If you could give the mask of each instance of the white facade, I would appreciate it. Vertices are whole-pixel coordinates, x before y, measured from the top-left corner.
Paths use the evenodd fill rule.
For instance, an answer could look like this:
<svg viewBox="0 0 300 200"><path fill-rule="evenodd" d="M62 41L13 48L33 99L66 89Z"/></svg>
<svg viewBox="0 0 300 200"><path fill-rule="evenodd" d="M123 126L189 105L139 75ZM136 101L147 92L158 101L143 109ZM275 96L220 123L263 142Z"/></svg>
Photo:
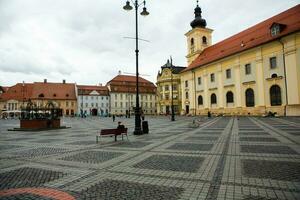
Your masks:
<svg viewBox="0 0 300 200"><path fill-rule="evenodd" d="M107 116L110 112L110 97L107 95L101 95L96 91L92 91L90 94L86 95L78 95L78 113L76 114L81 115L79 114L83 113L87 116Z"/></svg>

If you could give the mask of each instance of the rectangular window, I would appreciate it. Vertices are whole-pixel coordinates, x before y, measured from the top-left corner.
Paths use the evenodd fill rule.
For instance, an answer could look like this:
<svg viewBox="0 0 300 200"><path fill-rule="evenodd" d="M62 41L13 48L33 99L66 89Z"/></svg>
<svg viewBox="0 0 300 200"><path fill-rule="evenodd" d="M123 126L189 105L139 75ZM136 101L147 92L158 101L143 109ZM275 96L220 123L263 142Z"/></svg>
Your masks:
<svg viewBox="0 0 300 200"><path fill-rule="evenodd" d="M231 69L227 69L226 72L226 77L227 79L231 79Z"/></svg>
<svg viewBox="0 0 300 200"><path fill-rule="evenodd" d="M215 82L215 74L214 73L210 75L211 82Z"/></svg>
<svg viewBox="0 0 300 200"><path fill-rule="evenodd" d="M177 90L177 85L173 85L173 90Z"/></svg>
<svg viewBox="0 0 300 200"><path fill-rule="evenodd" d="M117 99L117 94L115 94L115 99Z"/></svg>
<svg viewBox="0 0 300 200"><path fill-rule="evenodd" d="M92 101L94 98L92 95L91 97Z"/></svg>
<svg viewBox="0 0 300 200"><path fill-rule="evenodd" d="M247 75L251 74L251 64L246 64L245 67L245 74Z"/></svg>
<svg viewBox="0 0 300 200"><path fill-rule="evenodd" d="M88 107L88 103L87 104L86 102L85 107Z"/></svg>
<svg viewBox="0 0 300 200"><path fill-rule="evenodd" d="M169 94L165 94L165 99L168 100L169 100Z"/></svg>
<svg viewBox="0 0 300 200"><path fill-rule="evenodd" d="M96 107L98 107L98 103L96 103Z"/></svg>
<svg viewBox="0 0 300 200"><path fill-rule="evenodd" d="M74 107L74 102L71 102L71 106Z"/></svg>
<svg viewBox="0 0 300 200"><path fill-rule="evenodd" d="M88 100L88 96L86 96L86 100Z"/></svg>
<svg viewBox="0 0 300 200"><path fill-rule="evenodd" d="M115 102L115 107L117 107L117 102Z"/></svg>
<svg viewBox="0 0 300 200"><path fill-rule="evenodd" d="M202 84L202 80L201 77L198 77L198 85L201 85Z"/></svg>
<svg viewBox="0 0 300 200"><path fill-rule="evenodd" d="M270 67L271 69L275 69L277 66L277 62L276 57L271 57L270 60Z"/></svg>
<svg viewBox="0 0 300 200"><path fill-rule="evenodd" d="M123 108L123 102L120 102L120 107Z"/></svg>
<svg viewBox="0 0 300 200"><path fill-rule="evenodd" d="M165 85L165 91L169 91L169 85Z"/></svg>
<svg viewBox="0 0 300 200"><path fill-rule="evenodd" d="M94 107L94 103L91 103L91 107Z"/></svg>
<svg viewBox="0 0 300 200"><path fill-rule="evenodd" d="M67 100L66 105L67 108L69 106L69 102Z"/></svg>
<svg viewBox="0 0 300 200"><path fill-rule="evenodd" d="M188 81L186 79L185 83L185 87L188 87Z"/></svg>

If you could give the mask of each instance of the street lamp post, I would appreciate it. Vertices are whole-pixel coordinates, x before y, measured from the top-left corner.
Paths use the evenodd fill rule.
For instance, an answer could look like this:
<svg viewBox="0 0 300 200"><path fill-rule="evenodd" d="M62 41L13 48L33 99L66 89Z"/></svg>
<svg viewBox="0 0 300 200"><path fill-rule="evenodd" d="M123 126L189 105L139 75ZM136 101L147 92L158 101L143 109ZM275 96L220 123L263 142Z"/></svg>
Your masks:
<svg viewBox="0 0 300 200"><path fill-rule="evenodd" d="M130 1L134 4L135 11L136 27L136 38L135 36L136 44L136 51L135 49L136 57L136 99L135 118L135 124L134 135L142 135L141 124L139 98L139 83L138 78L139 80L139 74L138 70L139 64L138 55L139 57L138 40L138 9L141 5L145 6L143 7L143 11L140 13L142 16L146 16L150 14L149 13L146 8L145 5L146 5L146 1L143 1L140 5L138 1L139 0L135 0L135 2L133 2L133 0ZM129 0L127 0L126 4L123 8L124 10L129 11L133 9L133 8L130 4Z"/></svg>
<svg viewBox="0 0 300 200"><path fill-rule="evenodd" d="M173 94L173 70L172 57L171 60L171 68L170 66L171 72L171 121L175 121L175 114L174 109Z"/></svg>

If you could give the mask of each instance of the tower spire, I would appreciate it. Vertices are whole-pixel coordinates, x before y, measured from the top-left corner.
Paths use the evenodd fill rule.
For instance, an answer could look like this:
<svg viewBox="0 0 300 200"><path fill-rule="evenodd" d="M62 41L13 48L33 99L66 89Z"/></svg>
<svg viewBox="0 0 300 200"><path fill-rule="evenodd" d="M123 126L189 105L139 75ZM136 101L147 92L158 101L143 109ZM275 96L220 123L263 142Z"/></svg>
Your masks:
<svg viewBox="0 0 300 200"><path fill-rule="evenodd" d="M195 18L191 23L192 28L201 27L201 28L205 28L206 26L206 20L202 18L202 11L200 7L199 6L199 0L197 0L197 5L195 9L194 10Z"/></svg>

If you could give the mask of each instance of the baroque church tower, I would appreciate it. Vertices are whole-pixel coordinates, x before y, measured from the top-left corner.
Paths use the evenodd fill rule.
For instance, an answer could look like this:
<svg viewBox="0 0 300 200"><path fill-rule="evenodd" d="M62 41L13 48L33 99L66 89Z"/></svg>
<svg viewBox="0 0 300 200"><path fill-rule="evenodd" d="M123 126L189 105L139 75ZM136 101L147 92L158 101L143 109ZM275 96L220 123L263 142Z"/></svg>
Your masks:
<svg viewBox="0 0 300 200"><path fill-rule="evenodd" d="M212 39L211 37L213 30L205 27L207 24L205 19L202 18L202 11L200 7L199 8L198 0L197 1L197 6L196 6L194 14L195 14L195 18L190 24L192 28L192 29L184 35L187 37L187 42L188 52L187 57L186 55L188 65L190 65L201 53L204 49L212 45Z"/></svg>

